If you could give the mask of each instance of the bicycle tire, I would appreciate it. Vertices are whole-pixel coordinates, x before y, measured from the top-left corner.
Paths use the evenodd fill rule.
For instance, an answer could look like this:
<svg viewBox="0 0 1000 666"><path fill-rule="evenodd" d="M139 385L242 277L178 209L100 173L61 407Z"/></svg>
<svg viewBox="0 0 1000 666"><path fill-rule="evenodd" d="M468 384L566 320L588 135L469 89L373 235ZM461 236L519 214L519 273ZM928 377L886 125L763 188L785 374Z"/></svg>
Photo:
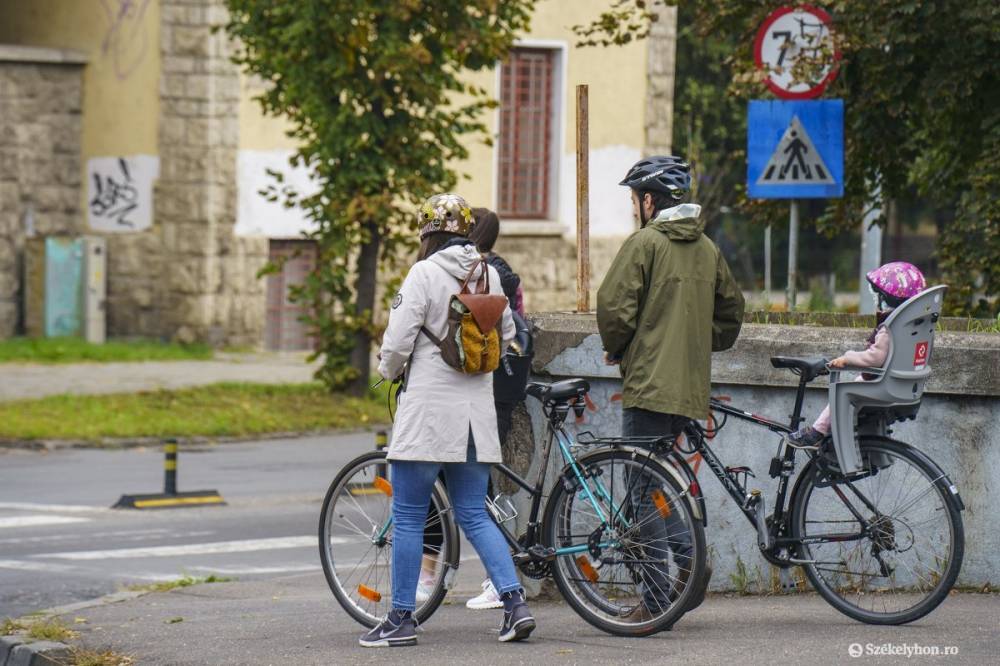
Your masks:
<svg viewBox="0 0 1000 666"><path fill-rule="evenodd" d="M682 591L674 597L668 607L646 621L630 621L623 615L621 602L609 598L603 588L609 588L619 594L627 586L610 578L616 574L609 572L604 580L591 559L585 564L570 556L558 556L552 564L552 573L558 589L567 602L585 621L607 633L628 637L648 636L670 628L680 619L693 595L697 594L698 584L705 572L706 546L702 522L696 518L682 486L656 457L644 450L615 448L595 451L578 458L579 467L588 470L600 469L614 480L616 474L648 474L653 481L648 490L659 487L672 511L680 511L690 534L692 552L690 569L683 569L677 564L678 576L672 578L681 583ZM546 506L543 524L544 545L556 548L581 544L572 543L573 508L566 503L585 499L574 489L570 492L563 482L555 484ZM643 565L639 565L639 572L624 562L645 556L646 546L636 543L636 538L622 537L616 552L624 553L623 566L628 569L636 588L631 594L637 604L642 597L638 580L642 575ZM612 481L610 494L614 503L618 502ZM598 566L602 571L606 564L603 557ZM578 514L585 517L586 504ZM638 525L647 519L639 518ZM561 479L566 478L566 468Z"/></svg>
<svg viewBox="0 0 1000 666"><path fill-rule="evenodd" d="M371 628L379 623L391 606L391 583L388 575L374 587L367 586L379 594L379 600L361 597L360 586L356 588L337 573L338 552L344 552L343 560L348 560L347 552L349 543L362 544L366 538L376 551L375 562L387 569L391 567L391 527L383 545L378 547L372 539L374 534L366 534L348 519L341 526L352 524L354 529L339 530L335 535L332 528L338 501L352 495L350 486L361 487L374 484L372 480L386 464L386 454L380 450L361 455L345 465L330 485L323 502L319 524L319 548L322 567L328 584L338 602L350 616L364 626ZM432 491L431 506L440 522L443 537L440 556L434 584L427 600L418 606L414 615L418 623L424 622L432 616L445 598L450 572L458 569L460 545L447 494L440 481L436 481ZM367 518L373 531L390 515L381 505L373 508L379 514L374 521ZM372 500L392 506L384 491L367 493ZM344 532L352 533L353 542L345 542ZM358 500L354 500L354 512L361 511Z"/></svg>
<svg viewBox="0 0 1000 666"><path fill-rule="evenodd" d="M859 492L872 499L881 516L872 536L859 540L853 550L841 559L845 584L837 586L835 577L825 575L836 570L828 567L827 550L820 551L819 545L800 544L797 549L800 559L813 561L801 566L814 589L838 611L860 622L883 625L899 625L914 621L933 611L947 596L959 574L964 554L964 530L959 502L956 498L954 488L934 462L907 444L886 438L862 438L860 445L862 460L896 461L856 480L834 477L820 472L816 460L812 459L802 470L792 495L792 537L799 539L818 535L807 531L807 522L850 523L850 519L837 517L838 505L829 506L830 498L814 500L814 509L810 515L810 499L820 496L816 490L835 486L849 498ZM924 523L936 521L938 515L945 517L948 528L946 562L943 571L928 573L932 585L922 599L913 605L890 611L887 600L905 601L904 596L908 594L906 577L911 576L919 587L925 578L921 573L921 566L926 559L919 556L925 541L942 541L941 535L920 536L921 529L913 530L914 518L909 518L909 507L927 494L939 502ZM889 579L889 587L867 591L860 589L855 579L865 586L866 579ZM852 561L865 555L865 549L878 566L878 575L865 573L862 559L856 565ZM861 608L861 600L875 602L881 598L883 612ZM879 502L890 497L904 507L883 509ZM885 575L889 565L885 553L895 554L891 575ZM911 469L915 469L928 481L919 485L919 476L910 481ZM894 575L901 563L906 566L896 588ZM852 584L854 588L849 596L858 600L854 604L844 594ZM903 556L916 548L913 555L904 560ZM855 509L870 511L867 506L861 505ZM859 573L851 570L855 566L863 570ZM849 547L841 546L841 554ZM915 565L907 562L916 558Z"/></svg>

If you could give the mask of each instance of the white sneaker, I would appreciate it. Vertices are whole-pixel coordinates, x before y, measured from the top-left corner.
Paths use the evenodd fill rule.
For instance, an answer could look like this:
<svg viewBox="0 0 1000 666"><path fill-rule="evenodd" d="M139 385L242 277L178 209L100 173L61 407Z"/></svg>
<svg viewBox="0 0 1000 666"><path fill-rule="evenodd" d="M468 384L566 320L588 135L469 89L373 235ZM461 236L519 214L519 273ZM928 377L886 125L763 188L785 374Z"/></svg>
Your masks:
<svg viewBox="0 0 1000 666"><path fill-rule="evenodd" d="M422 575L418 582L416 592L415 601L417 605L421 605L429 599L434 589L433 580L425 580Z"/></svg>
<svg viewBox="0 0 1000 666"><path fill-rule="evenodd" d="M482 582L483 593L471 599L466 602L466 607L475 610L480 610L502 608L503 604L491 580L488 578Z"/></svg>

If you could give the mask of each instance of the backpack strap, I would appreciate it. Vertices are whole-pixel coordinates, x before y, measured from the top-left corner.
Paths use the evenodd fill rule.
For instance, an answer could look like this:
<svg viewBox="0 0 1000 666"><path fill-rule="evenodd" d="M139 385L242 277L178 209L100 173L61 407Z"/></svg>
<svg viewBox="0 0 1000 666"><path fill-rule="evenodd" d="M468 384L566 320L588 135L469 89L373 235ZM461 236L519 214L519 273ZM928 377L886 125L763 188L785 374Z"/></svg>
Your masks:
<svg viewBox="0 0 1000 666"><path fill-rule="evenodd" d="M473 266L462 283L460 293L470 293L468 289L468 285L472 278L477 268L482 267L482 271L476 283L476 293L489 293L489 278L488 265L484 254L478 263Z"/></svg>
<svg viewBox="0 0 1000 666"><path fill-rule="evenodd" d="M421 326L421 332L427 336L439 349L442 345L442 340L438 338L428 330L425 326Z"/></svg>

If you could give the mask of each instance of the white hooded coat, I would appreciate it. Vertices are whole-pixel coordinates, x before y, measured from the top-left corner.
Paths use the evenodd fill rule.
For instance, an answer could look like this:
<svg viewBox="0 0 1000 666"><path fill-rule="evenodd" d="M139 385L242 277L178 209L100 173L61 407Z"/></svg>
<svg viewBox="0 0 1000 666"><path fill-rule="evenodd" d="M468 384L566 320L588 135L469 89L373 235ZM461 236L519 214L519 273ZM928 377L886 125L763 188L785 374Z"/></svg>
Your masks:
<svg viewBox="0 0 1000 666"><path fill-rule="evenodd" d="M470 427L474 439L477 462L501 463L494 401L492 373L468 375L445 364L437 346L421 330L422 325L440 339L446 333L448 308L452 296L459 292L462 282L481 257L473 245L447 247L412 267L393 303L381 348L379 372L386 380L397 377L412 354L407 389L401 396L388 449L388 459L439 462L466 462ZM502 349L506 349L514 337L515 328L509 305L502 314ZM494 267L488 267L490 293L503 295L499 275ZM470 290L474 292L480 269L470 281Z"/></svg>

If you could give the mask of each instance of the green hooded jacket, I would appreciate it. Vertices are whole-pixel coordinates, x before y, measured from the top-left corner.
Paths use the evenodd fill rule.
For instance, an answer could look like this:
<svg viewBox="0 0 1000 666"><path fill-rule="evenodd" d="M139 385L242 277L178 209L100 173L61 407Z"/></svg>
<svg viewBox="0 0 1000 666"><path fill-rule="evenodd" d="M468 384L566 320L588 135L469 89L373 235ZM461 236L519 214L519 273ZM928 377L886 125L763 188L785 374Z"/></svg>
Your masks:
<svg viewBox="0 0 1000 666"><path fill-rule="evenodd" d="M702 419L709 413L711 352L725 350L734 345L743 320L744 298L719 249L703 232L705 224L699 217L701 206L684 204L660 212L647 226L631 235L620 248L597 294L597 321L604 348L612 357L620 358L623 381L623 406Z"/></svg>

